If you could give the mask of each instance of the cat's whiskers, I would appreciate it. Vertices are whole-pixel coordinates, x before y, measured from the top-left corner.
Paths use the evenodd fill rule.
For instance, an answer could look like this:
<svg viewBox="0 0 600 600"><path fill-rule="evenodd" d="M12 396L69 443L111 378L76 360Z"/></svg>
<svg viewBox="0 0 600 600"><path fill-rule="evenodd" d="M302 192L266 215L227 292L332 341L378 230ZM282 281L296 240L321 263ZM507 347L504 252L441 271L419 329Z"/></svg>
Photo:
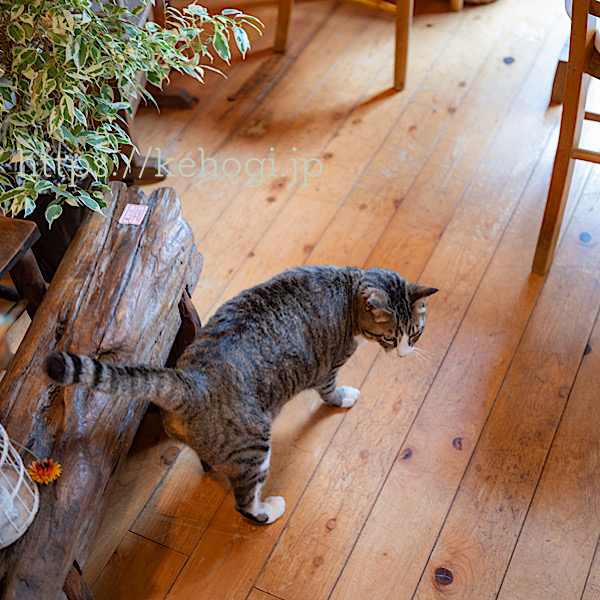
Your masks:
<svg viewBox="0 0 600 600"><path fill-rule="evenodd" d="M415 351L416 350L423 356L432 361L436 361L434 360L437 359L437 354L427 350L420 348L415 347Z"/></svg>
<svg viewBox="0 0 600 600"><path fill-rule="evenodd" d="M425 366L429 366L422 355L417 352L413 352L412 354L414 355L416 360L421 364L424 364Z"/></svg>
<svg viewBox="0 0 600 600"><path fill-rule="evenodd" d="M428 350L426 350L422 348L418 348L418 349L421 353L432 357L433 358L437 357L437 354Z"/></svg>
<svg viewBox="0 0 600 600"><path fill-rule="evenodd" d="M422 348L414 347L414 351L413 354L418 357L429 367L433 366L434 360L435 355L423 350Z"/></svg>

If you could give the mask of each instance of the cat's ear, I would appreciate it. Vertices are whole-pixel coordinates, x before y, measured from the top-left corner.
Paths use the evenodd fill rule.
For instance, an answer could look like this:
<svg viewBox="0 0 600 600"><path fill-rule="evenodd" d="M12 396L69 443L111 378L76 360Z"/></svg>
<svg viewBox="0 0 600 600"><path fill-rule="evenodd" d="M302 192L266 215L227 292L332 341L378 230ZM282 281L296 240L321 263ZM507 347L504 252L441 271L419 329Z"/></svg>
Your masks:
<svg viewBox="0 0 600 600"><path fill-rule="evenodd" d="M391 317L392 312L389 306L389 298L385 292L376 288L366 288L362 294L364 312L371 312L375 322L381 322L386 321Z"/></svg>
<svg viewBox="0 0 600 600"><path fill-rule="evenodd" d="M408 284L408 291L410 303L414 308L422 308L425 303L425 299L438 291L437 288L430 287L422 285L416 282L412 282ZM418 307L415 303L419 302Z"/></svg>

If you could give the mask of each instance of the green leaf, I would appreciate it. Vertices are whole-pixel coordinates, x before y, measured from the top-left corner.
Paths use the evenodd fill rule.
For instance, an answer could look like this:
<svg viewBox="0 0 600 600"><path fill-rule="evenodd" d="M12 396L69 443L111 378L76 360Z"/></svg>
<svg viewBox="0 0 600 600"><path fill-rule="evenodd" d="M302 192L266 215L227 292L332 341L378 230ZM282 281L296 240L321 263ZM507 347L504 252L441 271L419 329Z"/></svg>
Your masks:
<svg viewBox="0 0 600 600"><path fill-rule="evenodd" d="M243 14L242 11L235 9L228 8L221 11L221 14L224 15L234 15Z"/></svg>
<svg viewBox="0 0 600 600"><path fill-rule="evenodd" d="M4 202L10 200L14 201L19 198L23 199L26 195L26 191L23 187L20 187L0 193L0 202Z"/></svg>
<svg viewBox="0 0 600 600"><path fill-rule="evenodd" d="M73 16L70 11L66 10L62 10L62 18L64 22L66 31L69 33L72 33L74 24L74 20Z"/></svg>
<svg viewBox="0 0 600 600"><path fill-rule="evenodd" d="M227 38L221 30L217 30L213 37L212 44L215 50L220 57L228 63L230 58L230 52Z"/></svg>
<svg viewBox="0 0 600 600"><path fill-rule="evenodd" d="M209 15L208 11L205 7L194 4L190 4L183 10L187 13L197 16L205 17Z"/></svg>
<svg viewBox="0 0 600 600"><path fill-rule="evenodd" d="M79 67L80 43L78 39L76 39L66 46L66 53L65 57L67 62L72 59L75 65Z"/></svg>
<svg viewBox="0 0 600 600"><path fill-rule="evenodd" d="M25 198L24 215L25 217L29 216L35 209L35 203L31 198L27 197Z"/></svg>
<svg viewBox="0 0 600 600"><path fill-rule="evenodd" d="M37 57L37 53L35 49L29 48L20 48L15 51L13 61L13 69L17 70L22 72L27 70L35 61Z"/></svg>
<svg viewBox="0 0 600 600"><path fill-rule="evenodd" d="M156 86L160 87L162 83L162 79L161 75L154 71L148 71L147 74L148 81L152 84Z"/></svg>
<svg viewBox="0 0 600 600"><path fill-rule="evenodd" d="M83 113L76 107L74 109L74 115L77 120L84 126L88 125L87 124L86 119Z"/></svg>
<svg viewBox="0 0 600 600"><path fill-rule="evenodd" d="M66 190L66 186L64 185L59 186L52 184L51 189L58 195L70 200L77 202L77 197L72 194Z"/></svg>
<svg viewBox="0 0 600 600"><path fill-rule="evenodd" d="M103 214L99 204L85 191L81 191L79 197L80 201L86 206L92 210L101 214Z"/></svg>
<svg viewBox="0 0 600 600"><path fill-rule="evenodd" d="M107 192L109 192L111 191L109 186L99 181L94 181L91 186L92 187L96 187Z"/></svg>
<svg viewBox="0 0 600 600"><path fill-rule="evenodd" d="M48 206L45 212L45 217L48 223L50 229L54 220L56 220L61 215L63 211L62 207L58 204L53 204Z"/></svg>
<svg viewBox="0 0 600 600"><path fill-rule="evenodd" d="M25 38L25 33L23 28L17 23L11 23L8 27L8 33L11 38L17 43L22 43Z"/></svg>
<svg viewBox="0 0 600 600"><path fill-rule="evenodd" d="M106 201L105 201L103 192L97 190L92 192L92 194L91 194L98 203L101 208L105 208L107 205ZM107 189L110 191L110 188Z"/></svg>
<svg viewBox="0 0 600 600"><path fill-rule="evenodd" d="M60 105L64 119L70 119L71 121L75 118L74 111L75 108L73 98L65 94L60 101Z"/></svg>
<svg viewBox="0 0 600 600"><path fill-rule="evenodd" d="M235 41L244 59L246 54L250 47L250 42L247 34L245 30L241 27L235 26L233 29Z"/></svg>
<svg viewBox="0 0 600 600"><path fill-rule="evenodd" d="M105 68L103 64L98 64L98 63L90 66L83 71L84 75L91 76L98 75L104 72Z"/></svg>
<svg viewBox="0 0 600 600"><path fill-rule="evenodd" d="M11 9L10 14L10 18L12 21L16 21L21 14L23 13L24 9L25 8L23 4L15 6L14 5Z"/></svg>
<svg viewBox="0 0 600 600"><path fill-rule="evenodd" d="M51 134L55 131L61 127L64 120L59 106L54 106L51 111L50 116L48 122L48 129Z"/></svg>
<svg viewBox="0 0 600 600"><path fill-rule="evenodd" d="M84 66L86 62L88 55L88 46L85 42L79 46L79 52L77 61L75 61L78 65Z"/></svg>
<svg viewBox="0 0 600 600"><path fill-rule="evenodd" d="M3 163L7 161L12 157L13 151L11 150L0 150L0 163Z"/></svg>
<svg viewBox="0 0 600 600"><path fill-rule="evenodd" d="M64 138L70 141L75 147L79 147L79 142L77 138L71 133L71 131L63 125L62 124L60 128Z"/></svg>
<svg viewBox="0 0 600 600"><path fill-rule="evenodd" d="M34 187L35 191L40 192L46 190L51 189L53 185L51 182L47 181L38 181L40 182L36 183Z"/></svg>
<svg viewBox="0 0 600 600"><path fill-rule="evenodd" d="M112 87L106 84L103 84L100 91L101 93L102 98L107 101L112 102L114 101L114 91Z"/></svg>

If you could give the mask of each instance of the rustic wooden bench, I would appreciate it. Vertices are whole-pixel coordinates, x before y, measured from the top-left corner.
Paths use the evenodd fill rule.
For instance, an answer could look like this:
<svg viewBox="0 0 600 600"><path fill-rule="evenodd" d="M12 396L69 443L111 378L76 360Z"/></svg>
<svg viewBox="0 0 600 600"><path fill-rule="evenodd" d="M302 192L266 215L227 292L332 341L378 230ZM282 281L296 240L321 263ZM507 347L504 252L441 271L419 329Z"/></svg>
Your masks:
<svg viewBox="0 0 600 600"><path fill-rule="evenodd" d="M41 371L45 354L58 348L98 356L105 360L124 363L172 364L191 340L200 324L190 299L203 264L195 245L192 231L182 217L179 201L173 189L160 189L147 198L140 190L115 182L111 186L113 196L105 215L90 214L80 227L45 294L29 328L0 385L0 420L13 438L40 456L58 460L64 469L60 479L40 489L40 510L26 534L0 554L0 597L6 600L52 600L60 598L91 597L73 569L74 563L83 566L103 512L113 479L130 445L146 406L143 402L71 388L56 388ZM141 225L119 223L127 204L149 206Z"/></svg>

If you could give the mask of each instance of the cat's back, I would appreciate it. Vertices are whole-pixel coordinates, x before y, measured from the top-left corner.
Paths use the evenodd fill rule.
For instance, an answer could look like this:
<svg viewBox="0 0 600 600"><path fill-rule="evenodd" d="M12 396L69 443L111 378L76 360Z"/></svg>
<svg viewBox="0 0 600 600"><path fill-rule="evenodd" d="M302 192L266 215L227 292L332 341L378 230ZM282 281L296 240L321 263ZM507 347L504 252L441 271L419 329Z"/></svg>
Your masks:
<svg viewBox="0 0 600 600"><path fill-rule="evenodd" d="M274 385L275 380L283 378L286 389L291 389L295 393L310 384L310 379L318 376L317 369L326 369L328 364L334 361L336 352L349 343L348 332L352 330L350 304L360 273L360 269L325 266L306 266L287 270L264 283L244 291L221 306L201 330L197 339L180 360L179 367L199 369L233 385L242 380L257 386L261 381Z"/></svg>

